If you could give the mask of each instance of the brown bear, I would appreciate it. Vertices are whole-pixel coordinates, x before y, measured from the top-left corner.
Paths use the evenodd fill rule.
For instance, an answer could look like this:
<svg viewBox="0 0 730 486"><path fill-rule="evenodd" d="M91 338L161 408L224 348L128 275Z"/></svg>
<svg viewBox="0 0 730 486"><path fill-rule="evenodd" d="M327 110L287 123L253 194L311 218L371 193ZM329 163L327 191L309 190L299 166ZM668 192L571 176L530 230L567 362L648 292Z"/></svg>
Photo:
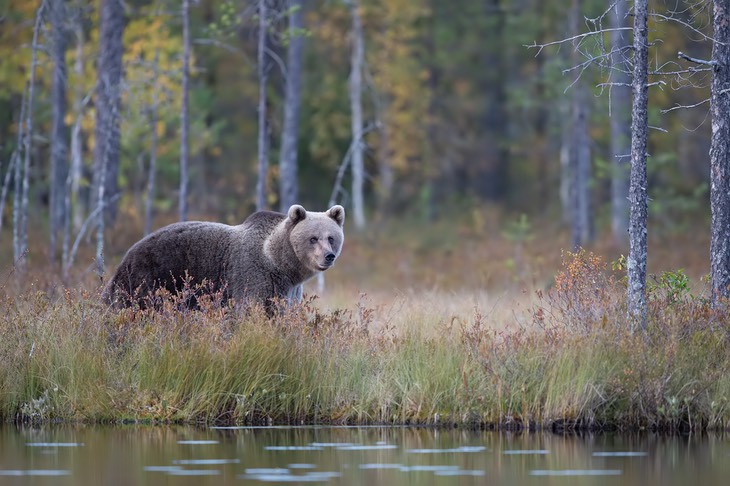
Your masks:
<svg viewBox="0 0 730 486"><path fill-rule="evenodd" d="M336 205L324 212L309 212L299 205L292 205L286 214L268 211L259 211L248 217L242 224L235 226L211 222L180 222L161 228L134 244L128 251L102 293L105 301L117 307L137 304L146 308L150 302L150 295L160 288L164 288L174 294L183 290L184 286L195 289L198 294L220 292L224 302L232 299L238 304L248 305L261 304L271 315L278 301L299 302L302 297L302 283L315 275L331 267L340 253L344 240L343 228L345 213L343 206ZM193 308L198 302L188 302Z"/></svg>

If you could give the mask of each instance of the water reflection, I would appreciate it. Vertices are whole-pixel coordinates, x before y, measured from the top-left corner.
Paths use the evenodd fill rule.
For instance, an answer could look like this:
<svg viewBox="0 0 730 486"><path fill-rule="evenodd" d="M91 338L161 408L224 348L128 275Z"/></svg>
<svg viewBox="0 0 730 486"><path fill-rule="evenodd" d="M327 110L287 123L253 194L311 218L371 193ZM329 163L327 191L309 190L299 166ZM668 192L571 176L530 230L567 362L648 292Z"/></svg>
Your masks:
<svg viewBox="0 0 730 486"><path fill-rule="evenodd" d="M174 485L229 485L275 483L351 485L403 485L522 484L580 484L643 485L724 484L730 476L730 440L724 436L663 437L657 434L561 436L545 433L502 433L459 430L359 427L279 427L265 428L224 427L212 428L136 426L122 427L51 426L40 428L21 428L0 426L0 484L10 484L105 485L169 484Z"/></svg>

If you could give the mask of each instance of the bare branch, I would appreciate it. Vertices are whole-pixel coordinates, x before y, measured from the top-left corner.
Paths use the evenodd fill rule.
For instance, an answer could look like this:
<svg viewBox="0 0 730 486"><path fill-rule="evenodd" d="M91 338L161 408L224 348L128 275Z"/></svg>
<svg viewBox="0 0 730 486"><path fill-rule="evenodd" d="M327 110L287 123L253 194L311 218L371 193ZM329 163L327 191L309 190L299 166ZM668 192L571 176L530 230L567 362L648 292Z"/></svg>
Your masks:
<svg viewBox="0 0 730 486"><path fill-rule="evenodd" d="M96 206L94 210L89 214L83 223L74 242L69 256L65 266L64 271L67 274L73 264L77 254L80 243L87 230L89 224L94 221L99 213L103 210L105 205L101 204ZM119 193L109 199L109 204L115 201L122 195Z"/></svg>
<svg viewBox="0 0 730 486"><path fill-rule="evenodd" d="M287 74L287 70L284 61L280 58L277 53L268 47L266 47L265 50L266 54L277 64L284 78L286 78Z"/></svg>
<svg viewBox="0 0 730 486"><path fill-rule="evenodd" d="M686 74L692 74L706 72L711 72L712 68L697 68L689 67L688 69L675 71L651 71L648 75L654 75L665 76L669 75L678 76Z"/></svg>
<svg viewBox="0 0 730 486"><path fill-rule="evenodd" d="M379 127L379 122L375 122L364 127L360 136L352 140L350 145L338 169L338 170L331 195L328 201L328 208L336 204L338 194L344 192L342 188L342 180L345 172L351 160L353 150L357 145L362 143L364 136L371 131Z"/></svg>
<svg viewBox="0 0 730 486"><path fill-rule="evenodd" d="M681 51L678 51L678 58L686 60L700 65L717 66L717 62L713 60L709 61L704 60L695 58L692 57L687 55Z"/></svg>
<svg viewBox="0 0 730 486"><path fill-rule="evenodd" d="M572 71L579 69L582 71L589 65L602 60L610 58L613 54L632 49L632 46L625 46L619 49L612 49L611 51L595 56L590 57L585 61L579 64L563 70L562 73L566 74Z"/></svg>
<svg viewBox="0 0 730 486"><path fill-rule="evenodd" d="M703 39L706 40L723 45L725 44L718 42L713 38L705 34L701 31L684 21L676 17L666 16L655 12L648 15L659 19L668 22L675 22L685 27L691 31L698 35Z"/></svg>
<svg viewBox="0 0 730 486"><path fill-rule="evenodd" d="M620 86L631 87L632 85L633 84L629 83L609 82L604 82L606 83L600 83L595 86L600 88Z"/></svg>
<svg viewBox="0 0 730 486"><path fill-rule="evenodd" d="M690 105L677 105L668 109L659 110L661 114L665 114L679 109L689 109L697 107L709 102L711 102L710 101L709 97L697 103Z"/></svg>
<svg viewBox="0 0 730 486"><path fill-rule="evenodd" d="M575 40L580 40L596 35L602 35L614 31L630 31L634 30L630 27L621 27L623 28L608 29L604 29L600 31L592 31L556 41L551 42L543 44L538 44L534 41L532 45L523 45L523 47L530 48L537 48L538 52L536 54L536 58L544 48L555 45L560 45L571 42Z"/></svg>

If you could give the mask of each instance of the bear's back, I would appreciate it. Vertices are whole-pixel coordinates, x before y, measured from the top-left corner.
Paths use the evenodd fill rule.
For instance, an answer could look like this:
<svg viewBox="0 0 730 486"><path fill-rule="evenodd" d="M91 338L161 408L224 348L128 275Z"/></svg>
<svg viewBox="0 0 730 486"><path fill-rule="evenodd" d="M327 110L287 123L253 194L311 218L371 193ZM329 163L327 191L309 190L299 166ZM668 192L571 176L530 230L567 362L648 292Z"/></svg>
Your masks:
<svg viewBox="0 0 730 486"><path fill-rule="evenodd" d="M132 296L139 292L142 298L155 287L163 287L173 292L183 286L186 276L191 278L191 284L198 284L205 280L217 284L226 278L226 264L235 232L235 227L223 224L211 222L192 221L174 223L159 229L134 244L127 252L109 283L104 293L112 300L115 292L120 291L125 295Z"/></svg>

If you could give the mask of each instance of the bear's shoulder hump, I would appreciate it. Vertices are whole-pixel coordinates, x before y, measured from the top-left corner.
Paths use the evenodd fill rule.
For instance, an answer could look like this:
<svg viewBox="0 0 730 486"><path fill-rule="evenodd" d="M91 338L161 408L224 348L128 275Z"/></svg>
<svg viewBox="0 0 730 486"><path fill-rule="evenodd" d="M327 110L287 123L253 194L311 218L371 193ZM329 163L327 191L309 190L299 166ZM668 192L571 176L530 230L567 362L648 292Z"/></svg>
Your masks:
<svg viewBox="0 0 730 486"><path fill-rule="evenodd" d="M284 220L286 216L284 214L272 211L257 211L249 216L243 223L242 225L246 227L256 227L260 228L269 227L274 227Z"/></svg>

